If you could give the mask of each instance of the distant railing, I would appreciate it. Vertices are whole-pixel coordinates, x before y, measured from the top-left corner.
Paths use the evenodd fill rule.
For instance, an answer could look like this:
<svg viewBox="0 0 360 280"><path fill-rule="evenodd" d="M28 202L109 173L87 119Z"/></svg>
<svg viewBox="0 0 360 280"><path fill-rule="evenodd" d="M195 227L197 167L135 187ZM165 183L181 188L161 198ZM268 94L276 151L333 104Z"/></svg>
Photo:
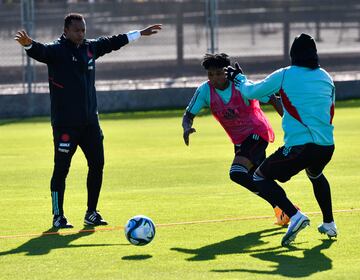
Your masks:
<svg viewBox="0 0 360 280"><path fill-rule="evenodd" d="M161 35L150 39L141 40L118 54L111 54L98 62L112 67L98 67L97 75L102 77L101 70L111 68L121 78L126 78L126 72L132 72L123 70L124 65L116 62L136 61L138 72L141 73L141 61L147 64L143 71L151 71L153 75L161 72L161 68L149 70L150 65L158 65L157 61L162 61L170 76L185 76L189 74L189 65L198 65L202 55L209 50L224 51L235 57L254 57L253 64L262 61L258 56L275 56L282 57L282 64L287 65L290 44L296 31L307 30L320 42L325 43L321 51L340 53L355 53L353 63L358 65L360 52L358 44L360 40L360 2L356 0L271 0L200 0L196 1L184 0L166 0L137 1L133 0L111 1L46 1L36 0L34 8L34 22L27 21L27 26L34 25L33 37L42 42L51 41L61 34L64 15L69 12L79 12L85 14L89 38L123 32L153 23L164 23L164 29ZM26 63L23 51L12 40L13 35L21 26L25 13L21 11L21 3L31 2L31 0L16 1L0 1L0 52L3 62L0 66L0 84L10 80L19 81L20 76L24 77L23 81L33 79L37 82L45 82L46 72L43 65L36 64L32 69L24 67ZM209 15L206 10L205 2L216 2L216 25L215 32L217 43L206 34L209 29L208 19ZM352 41L340 46L342 42L350 32ZM338 65L345 61L338 58ZM115 79L117 75L111 75L111 79ZM329 41L329 29L332 39Z"/></svg>

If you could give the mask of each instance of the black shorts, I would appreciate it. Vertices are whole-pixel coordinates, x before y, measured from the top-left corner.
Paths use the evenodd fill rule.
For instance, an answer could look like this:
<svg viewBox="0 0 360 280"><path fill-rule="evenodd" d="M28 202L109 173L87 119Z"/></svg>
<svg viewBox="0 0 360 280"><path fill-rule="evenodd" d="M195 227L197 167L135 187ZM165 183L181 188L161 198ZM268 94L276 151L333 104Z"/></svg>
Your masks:
<svg viewBox="0 0 360 280"><path fill-rule="evenodd" d="M255 134L253 134L249 136L239 145L234 145L235 156L242 156L250 160L255 167L259 166L266 157L266 149L268 145L268 142L263 139L259 136Z"/></svg>
<svg viewBox="0 0 360 280"><path fill-rule="evenodd" d="M280 148L274 153L267 158L264 161L259 168L264 177L270 179L277 180L281 182L286 182L293 176L305 169L310 177L316 177L320 175L325 167L331 159L334 151L334 145L328 146L322 146L312 143L308 143L308 144L290 147L286 147L284 146Z"/></svg>

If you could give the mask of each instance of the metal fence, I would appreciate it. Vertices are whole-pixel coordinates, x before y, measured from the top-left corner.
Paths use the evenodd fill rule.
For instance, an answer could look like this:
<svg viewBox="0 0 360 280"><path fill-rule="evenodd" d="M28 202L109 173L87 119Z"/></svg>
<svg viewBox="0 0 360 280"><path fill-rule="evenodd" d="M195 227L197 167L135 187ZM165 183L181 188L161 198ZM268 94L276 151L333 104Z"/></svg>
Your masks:
<svg viewBox="0 0 360 280"><path fill-rule="evenodd" d="M47 81L47 67L25 57L23 49L13 40L15 32L21 28L27 29L33 38L41 42L49 42L62 35L64 15L70 12L79 12L85 16L87 24L87 38L93 38L104 35L111 35L141 28L154 23L163 23L163 30L157 35L141 39L118 51L99 58L97 72L98 80L138 79L143 77L154 78L167 76L172 77L195 75L201 71L200 60L205 52L224 52L243 61L258 63L275 58L285 65L288 61L289 45L295 35L301 32L306 32L317 38L319 55L332 55L338 64L359 64L360 50L360 4L358 0L345 0L341 1L329 0L200 0L196 1L182 0L104 0L70 1L0 0L0 84L6 84L7 88L11 88L9 84L22 84L21 91L28 92L33 88L26 83L43 83Z"/></svg>

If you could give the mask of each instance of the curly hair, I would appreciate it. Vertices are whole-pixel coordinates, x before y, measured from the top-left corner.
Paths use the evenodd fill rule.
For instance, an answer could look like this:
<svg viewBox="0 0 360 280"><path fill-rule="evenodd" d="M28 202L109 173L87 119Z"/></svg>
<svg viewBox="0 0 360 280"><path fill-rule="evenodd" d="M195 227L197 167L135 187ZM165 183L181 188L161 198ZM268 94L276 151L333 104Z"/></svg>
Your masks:
<svg viewBox="0 0 360 280"><path fill-rule="evenodd" d="M216 54L214 54L206 53L203 58L202 65L206 70L207 70L212 67L217 68L222 68L226 67L230 65L230 59L228 55L224 53Z"/></svg>

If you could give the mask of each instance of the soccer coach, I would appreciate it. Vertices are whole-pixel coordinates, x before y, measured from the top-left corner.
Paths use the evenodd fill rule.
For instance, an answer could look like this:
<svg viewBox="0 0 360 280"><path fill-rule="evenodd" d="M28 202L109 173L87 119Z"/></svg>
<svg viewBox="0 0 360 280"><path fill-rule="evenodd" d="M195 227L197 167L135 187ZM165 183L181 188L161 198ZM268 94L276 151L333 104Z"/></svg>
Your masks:
<svg viewBox="0 0 360 280"><path fill-rule="evenodd" d="M130 42L135 40L142 36L147 36L157 33L161 28L160 24L153 25L141 30L131 31L125 34L121 34L108 37L101 37L91 40L85 39L86 29L85 19L81 14L71 13L64 18L64 32L60 38L51 43L43 44L32 39L24 30L18 31L14 39L25 48L27 55L40 62L47 64L51 105L51 121L53 133L54 149L54 167L51 182L51 188L53 223L54 228L68 228L73 227L66 219L63 208L65 187L65 182L70 166L72 157L78 146L82 149L88 163L87 188L88 195L87 202L87 210L85 214L84 223L88 225L106 225L107 223L96 209L102 183L104 160L103 137L98 118L97 103L95 84L95 60L105 54L119 49Z"/></svg>

